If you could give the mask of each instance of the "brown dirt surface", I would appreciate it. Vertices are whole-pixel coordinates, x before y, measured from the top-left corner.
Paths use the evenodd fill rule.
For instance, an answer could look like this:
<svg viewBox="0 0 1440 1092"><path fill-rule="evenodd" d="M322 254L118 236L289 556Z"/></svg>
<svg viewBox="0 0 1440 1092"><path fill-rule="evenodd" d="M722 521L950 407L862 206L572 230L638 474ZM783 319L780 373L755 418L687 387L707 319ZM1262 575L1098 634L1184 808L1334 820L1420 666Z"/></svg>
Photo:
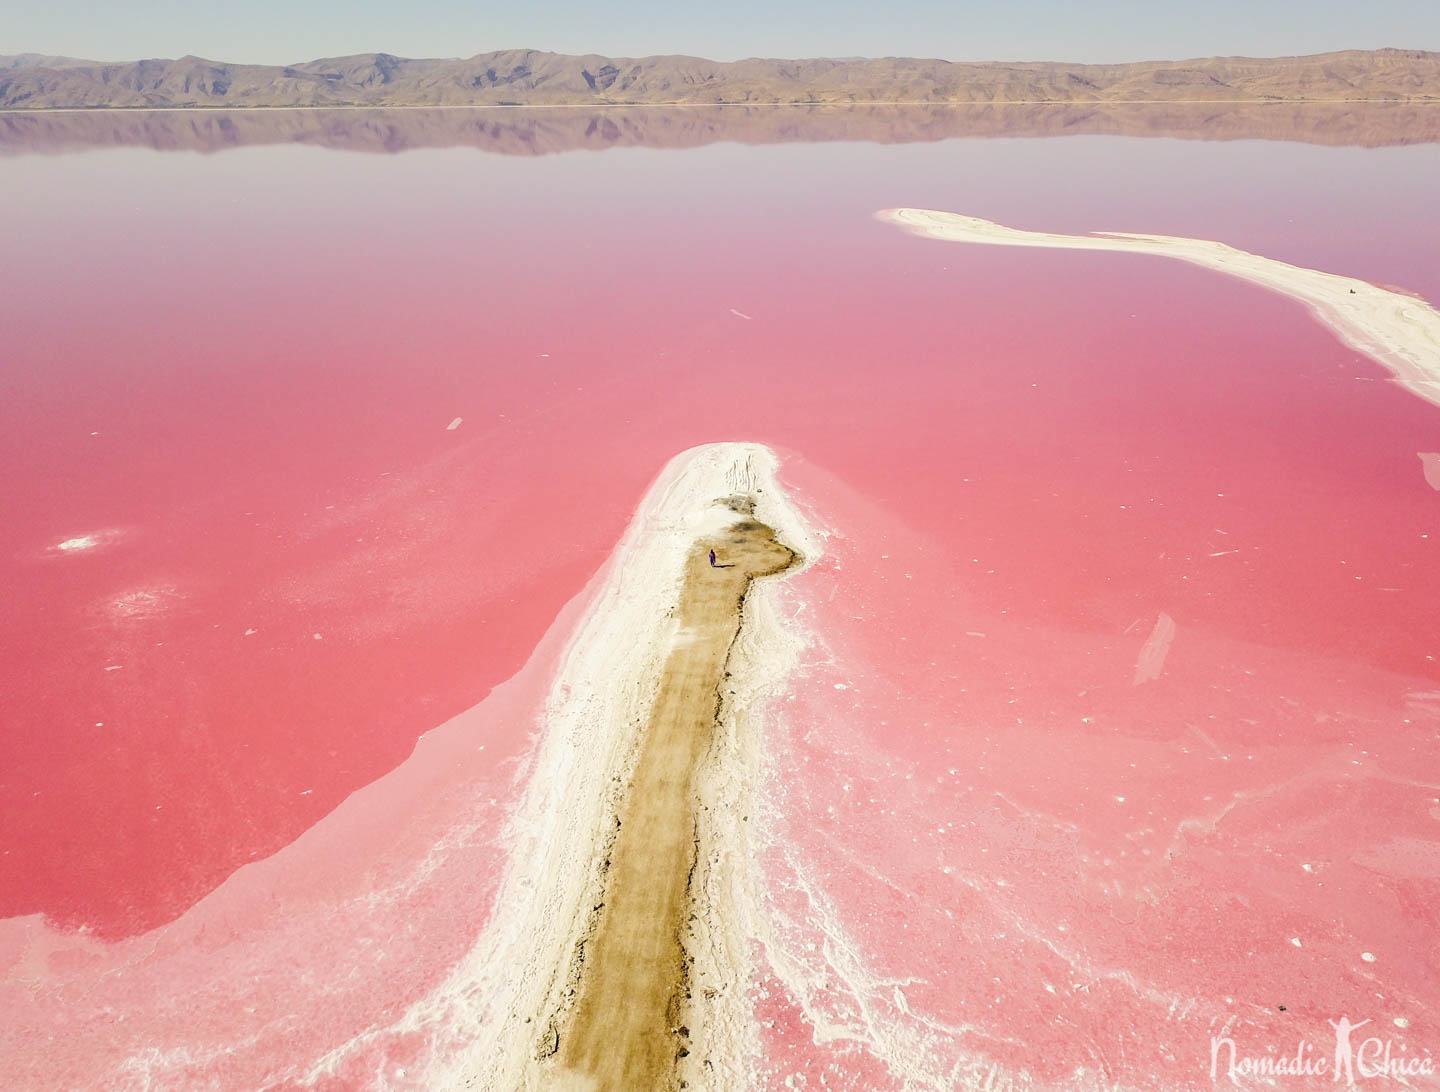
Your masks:
<svg viewBox="0 0 1440 1092"><path fill-rule="evenodd" d="M714 739L727 660L741 623L741 608L753 579L782 572L797 560L765 524L747 518L720 535L697 542L687 564L679 608L679 626L642 739L635 770L620 811L618 832L611 851L604 898L593 931L584 941L577 997L554 1043L549 1068L553 1086L599 1092L678 1088L677 1062L686 1052L690 1038L686 952L681 938L692 910L691 877L696 860L697 816L696 776ZM714 548L719 566L711 567L707 553Z"/></svg>

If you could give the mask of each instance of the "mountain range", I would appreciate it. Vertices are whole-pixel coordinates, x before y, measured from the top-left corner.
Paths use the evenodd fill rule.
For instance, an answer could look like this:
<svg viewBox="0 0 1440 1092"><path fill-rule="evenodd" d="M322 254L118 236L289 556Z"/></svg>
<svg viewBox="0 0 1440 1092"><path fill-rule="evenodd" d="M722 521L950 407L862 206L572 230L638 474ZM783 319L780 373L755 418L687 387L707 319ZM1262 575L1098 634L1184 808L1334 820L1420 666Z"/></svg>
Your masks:
<svg viewBox="0 0 1440 1092"><path fill-rule="evenodd" d="M1384 49L1266 59L1226 58L1092 65L1049 62L958 62L912 58L713 61L687 56L624 58L507 49L464 59L409 59L378 53L325 59L285 66L233 64L193 57L113 63L31 54L0 56L0 109L115 108L587 105L685 103L1018 103L1440 100L1440 53Z"/></svg>

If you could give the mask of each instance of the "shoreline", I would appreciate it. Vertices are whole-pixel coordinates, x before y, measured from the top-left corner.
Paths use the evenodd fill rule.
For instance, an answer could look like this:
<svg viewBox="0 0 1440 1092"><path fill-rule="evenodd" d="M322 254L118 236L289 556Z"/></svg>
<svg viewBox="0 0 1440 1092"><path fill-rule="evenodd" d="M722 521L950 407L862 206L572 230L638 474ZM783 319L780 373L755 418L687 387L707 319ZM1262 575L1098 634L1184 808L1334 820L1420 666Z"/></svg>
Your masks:
<svg viewBox="0 0 1440 1092"><path fill-rule="evenodd" d="M912 208L898 208L878 211L876 218L915 235L945 241L991 245L1128 252L1171 258L1235 277L1299 301L1345 344L1389 370L1400 385L1423 400L1440 407L1440 313L1426 300L1355 278L1294 265L1235 248L1218 241L1128 232L1099 232L1088 236L1028 231L961 214Z"/></svg>
<svg viewBox="0 0 1440 1092"><path fill-rule="evenodd" d="M594 152L634 148L679 149L734 142L744 145L856 142L890 145L933 144L957 139L1093 137L1209 141L1265 140L1331 147L1389 148L1440 144L1440 103L1276 101L1207 104L1187 102L936 104L910 103L804 104L758 103L506 107L480 106L176 108L167 107L0 109L0 159L125 148L212 154L250 147L313 147L389 156L423 149L466 148L485 154L528 158L577 151Z"/></svg>
<svg viewBox="0 0 1440 1092"><path fill-rule="evenodd" d="M143 105L40 107L0 107L0 115L41 115L80 113L239 113L357 111L571 110L576 109L693 108L697 109L771 107L840 107L912 106L970 108L1016 106L1043 106L1084 107L1127 105L1173 106L1178 105L1298 106L1373 105L1440 106L1440 97L1398 98L1229 98L1209 99L1186 98L1102 99L1042 99L948 100L911 99L815 100L754 100L706 102L684 100L553 103L402 104L232 105L153 106Z"/></svg>

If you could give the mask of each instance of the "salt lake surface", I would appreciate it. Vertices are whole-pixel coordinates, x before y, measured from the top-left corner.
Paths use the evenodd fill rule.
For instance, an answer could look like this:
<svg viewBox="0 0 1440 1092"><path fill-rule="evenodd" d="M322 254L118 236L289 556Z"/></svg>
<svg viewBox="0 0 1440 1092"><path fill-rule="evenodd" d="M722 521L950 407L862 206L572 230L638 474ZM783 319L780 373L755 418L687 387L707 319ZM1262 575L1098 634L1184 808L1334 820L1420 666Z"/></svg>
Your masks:
<svg viewBox="0 0 1440 1092"><path fill-rule="evenodd" d="M754 145L749 114L692 147L603 146L604 120L549 155L524 141L375 153L334 135L303 144L158 138L129 116L119 137L0 130L0 264L3 655L0 674L0 1069L7 1087L424 1087L457 1044L403 1016L459 963L488 918L505 851L496 837L523 781L550 672L596 575L658 470L680 450L717 439L759 440L778 452L783 480L826 539L823 559L783 592L813 643L768 720L762 836L768 933L757 940L758 1085L768 1088L1210 1088L1212 1036L1249 1055L1332 1052L1342 1015L1407 1058L1440 1049L1440 495L1433 480L1440 416L1283 297L1148 256L956 246L908 237L873 218L884 207L942 208L1043 232L1110 230L1192 236L1440 299L1440 147L1079 135L919 140L912 115L871 113L844 141L809 113Z"/></svg>

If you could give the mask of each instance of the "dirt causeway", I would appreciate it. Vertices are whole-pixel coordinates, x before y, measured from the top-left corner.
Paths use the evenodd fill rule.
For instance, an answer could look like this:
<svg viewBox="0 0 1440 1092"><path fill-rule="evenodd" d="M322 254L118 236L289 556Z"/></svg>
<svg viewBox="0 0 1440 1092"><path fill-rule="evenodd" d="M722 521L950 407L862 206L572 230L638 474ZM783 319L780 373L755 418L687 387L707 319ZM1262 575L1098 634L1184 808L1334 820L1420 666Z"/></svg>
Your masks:
<svg viewBox="0 0 1440 1092"><path fill-rule="evenodd" d="M682 935L692 910L691 875L696 861L697 813L695 778L712 744L727 660L741 623L741 608L753 579L784 571L796 561L796 554L776 540L770 526L744 518L720 535L697 542L687 563L679 608L679 630L665 664L632 778L619 813L620 826L610 855L604 899L593 930L584 943L576 1001L558 1033L549 1067L553 1087L599 1092L677 1088L676 1065L690 1042L687 965ZM718 565L709 564L713 548Z"/></svg>

